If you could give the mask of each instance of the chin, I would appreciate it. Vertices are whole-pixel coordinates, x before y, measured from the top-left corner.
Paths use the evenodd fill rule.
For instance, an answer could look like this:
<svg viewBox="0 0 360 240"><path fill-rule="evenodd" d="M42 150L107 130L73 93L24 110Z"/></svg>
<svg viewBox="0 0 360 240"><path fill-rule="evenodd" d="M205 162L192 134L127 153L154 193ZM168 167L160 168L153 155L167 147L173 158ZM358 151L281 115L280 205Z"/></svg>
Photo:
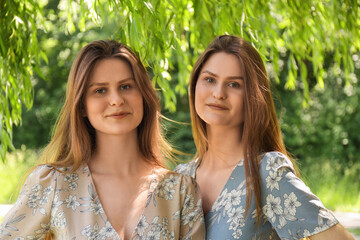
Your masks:
<svg viewBox="0 0 360 240"><path fill-rule="evenodd" d="M224 120L212 120L208 121L204 120L205 123L210 126L221 126L225 127L223 126L227 126L229 125L228 123L223 121Z"/></svg>

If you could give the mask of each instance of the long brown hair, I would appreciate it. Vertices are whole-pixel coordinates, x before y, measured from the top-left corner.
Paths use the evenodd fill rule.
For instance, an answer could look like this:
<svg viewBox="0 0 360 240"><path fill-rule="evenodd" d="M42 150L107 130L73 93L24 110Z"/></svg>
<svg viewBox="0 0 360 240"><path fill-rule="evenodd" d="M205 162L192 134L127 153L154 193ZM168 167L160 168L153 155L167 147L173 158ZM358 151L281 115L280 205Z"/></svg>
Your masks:
<svg viewBox="0 0 360 240"><path fill-rule="evenodd" d="M171 148L164 138L161 131L159 121L161 117L159 99L152 85L146 70L138 57L125 45L112 40L98 40L90 43L81 50L73 63L68 79L65 102L58 118L53 136L50 142L43 152L40 158L40 162L49 164L56 168L63 167L71 167L71 172L79 168L82 162L87 162L90 158L95 148L96 137L95 132L88 119L84 115L84 100L88 81L97 62L103 59L112 58L118 58L127 62L131 68L137 85L143 97L144 114L141 122L138 128L138 142L139 148L144 158L160 166L164 166L163 158L171 156Z"/></svg>
<svg viewBox="0 0 360 240"><path fill-rule="evenodd" d="M225 35L221 35L214 39L199 58L195 64L191 75L190 84L189 100L192 126L194 141L197 149L196 158L202 159L205 153L208 149L208 145L206 127L206 123L200 118L195 109L195 91L198 78L202 68L208 59L215 53L224 52L238 57L241 63L240 68L243 74L245 94L244 95L244 124L241 138L245 147L245 156L244 163L246 182L246 215L249 209L253 194L255 195L257 216L258 224L260 221L260 214L261 210L260 197L260 187L259 168L261 157L265 152L276 151L283 153L293 161L286 149L283 141L270 88L270 83L262 60L259 54L253 46L243 39L235 36Z"/></svg>

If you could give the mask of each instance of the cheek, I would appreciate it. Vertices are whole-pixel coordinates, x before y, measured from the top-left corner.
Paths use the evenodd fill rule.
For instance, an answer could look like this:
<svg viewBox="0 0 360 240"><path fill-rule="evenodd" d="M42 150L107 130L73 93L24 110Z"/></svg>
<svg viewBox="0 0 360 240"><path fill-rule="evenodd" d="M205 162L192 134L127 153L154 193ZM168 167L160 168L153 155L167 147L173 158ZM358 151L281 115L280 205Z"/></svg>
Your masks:
<svg viewBox="0 0 360 240"><path fill-rule="evenodd" d="M202 102L200 98L199 94L195 94L195 99L194 103L195 107L195 111L197 114L201 113L201 102Z"/></svg>
<svg viewBox="0 0 360 240"><path fill-rule="evenodd" d="M133 106L138 113L141 117L141 118L143 117L144 109L144 101L142 96L140 92L137 92L134 96L130 101L134 103L134 106Z"/></svg>
<svg viewBox="0 0 360 240"><path fill-rule="evenodd" d="M138 107L141 117L142 120L144 113L144 104L142 100L141 100Z"/></svg>
<svg viewBox="0 0 360 240"><path fill-rule="evenodd" d="M236 107L237 115L240 115L242 119L243 118L244 118L245 109L244 108L244 100L242 95L241 98L237 100L238 103Z"/></svg>
<svg viewBox="0 0 360 240"><path fill-rule="evenodd" d="M90 115L88 114L92 112L91 107L92 105L93 107L92 101L87 99L86 98L83 108L83 112L85 115L86 116Z"/></svg>
<svg viewBox="0 0 360 240"><path fill-rule="evenodd" d="M199 110L201 113L201 108L204 103L203 91L203 87L199 86L199 84L196 84L195 92L194 96L195 94L195 110L199 115Z"/></svg>
<svg viewBox="0 0 360 240"><path fill-rule="evenodd" d="M103 108L103 103L101 101L97 101L93 99L88 99L90 100L87 100L85 105L84 107L86 114L90 114L94 112L96 112Z"/></svg>

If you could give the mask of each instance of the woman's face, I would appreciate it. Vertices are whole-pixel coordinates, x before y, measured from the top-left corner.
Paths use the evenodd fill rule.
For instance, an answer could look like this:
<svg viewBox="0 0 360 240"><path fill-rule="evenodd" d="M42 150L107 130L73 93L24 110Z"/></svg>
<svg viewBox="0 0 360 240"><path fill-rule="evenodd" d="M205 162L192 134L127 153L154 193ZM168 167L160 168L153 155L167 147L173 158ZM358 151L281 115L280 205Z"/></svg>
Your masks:
<svg viewBox="0 0 360 240"><path fill-rule="evenodd" d="M133 74L129 65L126 61L115 58L105 59L97 62L90 78L86 92L85 103L86 115L97 134L119 135L128 133L135 130L141 122L143 117L143 98L141 93L136 84Z"/></svg>
<svg viewBox="0 0 360 240"><path fill-rule="evenodd" d="M212 55L205 63L200 71L200 73L196 83L195 94L195 109L200 118L209 126L215 126L240 127L244 120L243 102L244 100L244 77L240 67L240 60L234 55L223 52L219 52Z"/></svg>

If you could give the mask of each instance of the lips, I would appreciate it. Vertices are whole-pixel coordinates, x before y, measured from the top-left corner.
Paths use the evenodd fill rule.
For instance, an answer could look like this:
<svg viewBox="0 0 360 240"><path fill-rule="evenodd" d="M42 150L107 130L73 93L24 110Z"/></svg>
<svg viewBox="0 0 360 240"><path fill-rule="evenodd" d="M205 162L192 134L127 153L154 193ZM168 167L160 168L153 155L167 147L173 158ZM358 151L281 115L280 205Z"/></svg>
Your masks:
<svg viewBox="0 0 360 240"><path fill-rule="evenodd" d="M106 117L110 118L119 119L123 118L130 114L129 112L117 112L115 113L114 113L106 115Z"/></svg>
<svg viewBox="0 0 360 240"><path fill-rule="evenodd" d="M208 107L214 110L227 110L230 109L226 106L221 104L213 103L209 103L205 105L209 106Z"/></svg>

